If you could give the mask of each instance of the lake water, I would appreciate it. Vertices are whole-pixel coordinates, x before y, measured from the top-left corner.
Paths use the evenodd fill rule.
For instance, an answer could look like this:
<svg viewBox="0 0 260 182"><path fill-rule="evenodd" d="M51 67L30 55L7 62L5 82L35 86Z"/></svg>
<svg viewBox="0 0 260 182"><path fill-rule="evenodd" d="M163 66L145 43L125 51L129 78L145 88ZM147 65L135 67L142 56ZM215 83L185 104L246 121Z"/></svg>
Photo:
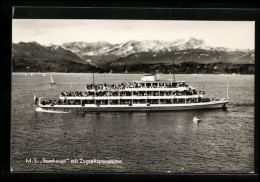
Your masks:
<svg viewBox="0 0 260 182"><path fill-rule="evenodd" d="M12 78L11 153L11 166L14 171L62 171L85 172L111 172L192 173L247 173L254 170L254 75L198 75L197 79L194 75L176 75L176 80L185 80L190 85L196 88L205 90L206 94L211 97L226 97L226 85L228 80L229 88L229 96L231 100L227 110L209 110L158 112L134 112L88 113L82 114L70 113L66 114L42 113L34 111L37 107L33 102L33 95L55 98L63 91L84 90L86 83L92 83L92 74L52 73L56 85L51 85L49 72L44 78L42 73L24 76L24 73L13 73ZM140 79L143 75L139 74L95 74L95 83L114 83L129 82ZM72 159L101 160L117 160L122 162L113 164L97 163L88 164L80 163L72 163ZM66 163L44 163L42 158L58 160L66 160ZM194 116L198 116L202 121L196 125L192 120ZM173 75L158 75L159 79L170 79ZM39 163L28 162L30 159L40 161Z"/></svg>

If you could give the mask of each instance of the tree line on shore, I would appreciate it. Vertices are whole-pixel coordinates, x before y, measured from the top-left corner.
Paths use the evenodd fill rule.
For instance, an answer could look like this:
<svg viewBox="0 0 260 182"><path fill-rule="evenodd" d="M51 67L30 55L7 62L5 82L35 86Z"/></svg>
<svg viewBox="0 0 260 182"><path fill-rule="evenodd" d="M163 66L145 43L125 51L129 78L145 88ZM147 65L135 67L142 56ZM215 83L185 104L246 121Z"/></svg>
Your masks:
<svg viewBox="0 0 260 182"><path fill-rule="evenodd" d="M154 72L167 74L171 73L190 74L194 73L207 74L229 73L244 74L254 74L255 70L255 64L243 64L221 63L216 63L202 64L194 62L186 62L178 64L165 64L161 63L153 64L135 64L131 65L123 64L117 64L115 65L111 64L104 65L101 67L99 67L87 64L77 63L66 60L61 61L49 60L44 61L36 60L29 60L13 59L12 70L14 72L69 72L88 73L93 72L106 73L110 72L117 73L152 73Z"/></svg>
<svg viewBox="0 0 260 182"><path fill-rule="evenodd" d="M171 73L190 74L194 73L207 74L227 73L246 74L254 74L255 68L254 64L241 64L221 63L201 64L193 62L188 62L190 63L172 64L150 64L126 65L119 65L109 68L115 72L124 73L124 72L133 73L148 73L157 72L167 74Z"/></svg>

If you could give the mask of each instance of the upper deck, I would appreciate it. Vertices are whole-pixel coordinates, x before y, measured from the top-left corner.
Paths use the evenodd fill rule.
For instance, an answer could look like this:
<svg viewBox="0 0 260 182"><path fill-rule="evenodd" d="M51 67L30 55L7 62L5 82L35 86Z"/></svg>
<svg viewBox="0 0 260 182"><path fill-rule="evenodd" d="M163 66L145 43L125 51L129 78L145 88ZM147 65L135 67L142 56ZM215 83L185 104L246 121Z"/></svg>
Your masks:
<svg viewBox="0 0 260 182"><path fill-rule="evenodd" d="M139 91L143 91L147 90L151 91L162 90L172 90L181 91L185 90L194 89L188 85L187 85L185 81L162 80L152 79L143 79L140 81L134 81L130 83L110 84L105 84L107 83L101 84L87 84L86 87L86 91L89 91L94 90L92 91L99 90L112 90L110 91L117 90L132 91L134 90ZM148 76L149 78L152 76Z"/></svg>

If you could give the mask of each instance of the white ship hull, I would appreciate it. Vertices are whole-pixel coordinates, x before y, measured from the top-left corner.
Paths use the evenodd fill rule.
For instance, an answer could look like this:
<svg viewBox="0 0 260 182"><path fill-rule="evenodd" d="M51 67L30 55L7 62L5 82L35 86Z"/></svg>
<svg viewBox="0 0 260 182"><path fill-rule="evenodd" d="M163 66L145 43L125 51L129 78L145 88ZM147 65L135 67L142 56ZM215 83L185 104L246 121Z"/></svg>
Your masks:
<svg viewBox="0 0 260 182"><path fill-rule="evenodd" d="M133 104L132 106L126 105L102 105L98 106L93 104L94 105L87 105L83 106L79 105L61 105L47 106L39 105L41 109L42 113L45 109L45 111L50 111L79 112L110 112L133 111L180 111L185 110L206 109L215 109L219 108L224 109L228 106L226 106L229 101L228 99L221 99L223 100L216 101L197 103L175 104L152 104L148 106L147 104Z"/></svg>

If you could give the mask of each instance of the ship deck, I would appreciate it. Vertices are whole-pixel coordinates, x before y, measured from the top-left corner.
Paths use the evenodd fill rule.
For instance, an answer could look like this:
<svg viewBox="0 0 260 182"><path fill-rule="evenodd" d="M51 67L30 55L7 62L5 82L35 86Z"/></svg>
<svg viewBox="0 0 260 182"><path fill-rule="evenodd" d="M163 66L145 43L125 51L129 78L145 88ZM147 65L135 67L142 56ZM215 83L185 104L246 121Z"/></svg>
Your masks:
<svg viewBox="0 0 260 182"><path fill-rule="evenodd" d="M226 106L229 101L228 99L222 99L218 101L203 102L199 103L192 103L172 104L149 104L151 105L143 104L122 105L97 105L93 104L83 105L56 105L52 106L48 105L42 106L44 105L39 105L42 109L51 110L72 111L80 112L97 111L149 111L160 111L167 110L165 111L176 110L188 110L201 109L226 108Z"/></svg>

